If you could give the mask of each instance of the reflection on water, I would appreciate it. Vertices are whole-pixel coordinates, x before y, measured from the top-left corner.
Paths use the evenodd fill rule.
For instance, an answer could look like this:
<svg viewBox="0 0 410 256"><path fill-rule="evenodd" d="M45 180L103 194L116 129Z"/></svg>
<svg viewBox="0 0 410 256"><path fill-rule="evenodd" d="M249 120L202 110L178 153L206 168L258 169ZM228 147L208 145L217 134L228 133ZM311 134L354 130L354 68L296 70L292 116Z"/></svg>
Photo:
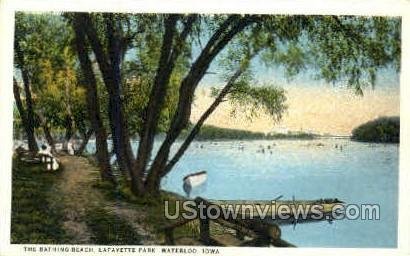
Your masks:
<svg viewBox="0 0 410 256"><path fill-rule="evenodd" d="M331 224L325 222L297 225L294 231L292 226L282 227L283 238L300 247L396 247L397 239L398 152L398 146L391 144L376 144L352 142L346 139L323 139L307 141L290 140L258 141L194 142L169 175L163 179L162 189L184 194L182 179L188 174L205 169L208 173L208 183L198 190L192 190L191 197L200 196L211 199L265 199L270 200L284 194L284 199L290 199L293 195L297 199L338 198L347 203L362 204L380 204L380 220L348 220L336 221Z"/></svg>

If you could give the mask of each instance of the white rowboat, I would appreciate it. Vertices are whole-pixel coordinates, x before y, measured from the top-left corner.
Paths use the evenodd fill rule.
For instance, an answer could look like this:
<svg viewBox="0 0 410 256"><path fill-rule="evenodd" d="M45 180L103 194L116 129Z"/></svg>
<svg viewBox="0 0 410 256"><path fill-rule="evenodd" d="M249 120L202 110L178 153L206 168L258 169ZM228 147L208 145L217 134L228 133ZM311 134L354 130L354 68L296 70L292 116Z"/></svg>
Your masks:
<svg viewBox="0 0 410 256"><path fill-rule="evenodd" d="M188 197L189 197L192 188L202 185L207 179L207 172L205 171L202 171L194 173L188 175L183 178L183 188Z"/></svg>

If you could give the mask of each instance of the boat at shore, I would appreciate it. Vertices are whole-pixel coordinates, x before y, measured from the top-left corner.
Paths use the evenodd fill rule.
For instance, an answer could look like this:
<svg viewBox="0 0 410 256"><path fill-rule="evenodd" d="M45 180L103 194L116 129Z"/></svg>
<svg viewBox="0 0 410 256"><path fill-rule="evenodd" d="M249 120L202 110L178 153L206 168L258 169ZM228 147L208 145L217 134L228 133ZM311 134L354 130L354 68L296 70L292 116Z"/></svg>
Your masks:
<svg viewBox="0 0 410 256"><path fill-rule="evenodd" d="M200 172L193 173L188 175L183 178L183 188L188 197L189 197L190 194L193 188L202 185L207 179L207 172L205 171L198 171Z"/></svg>

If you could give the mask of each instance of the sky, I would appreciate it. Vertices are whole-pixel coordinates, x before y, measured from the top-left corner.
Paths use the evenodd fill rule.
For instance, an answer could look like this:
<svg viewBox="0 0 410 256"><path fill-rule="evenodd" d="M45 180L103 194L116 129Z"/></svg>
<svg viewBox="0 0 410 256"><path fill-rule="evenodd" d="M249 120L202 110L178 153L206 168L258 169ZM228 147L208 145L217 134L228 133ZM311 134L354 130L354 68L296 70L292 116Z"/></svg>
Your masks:
<svg viewBox="0 0 410 256"><path fill-rule="evenodd" d="M312 79L312 72L306 72L296 77L292 81L285 78L283 71L280 67L267 68L258 63L253 66L256 83L271 83L284 88L286 92L288 109L281 121L277 124L267 115L262 114L252 120L247 119L245 115L237 114L234 118L231 114L232 107L229 102L223 103L205 123L222 127L264 132L276 132L299 131L311 132L320 134L343 135L350 135L353 128L363 123L381 116L398 116L400 112L400 92L399 74L391 69L385 69L378 72L375 89L365 88L363 96L356 95L353 90L342 85L336 87L320 80ZM196 95L191 121L195 122L211 103L213 99L209 95L210 88L214 86L220 86L224 84L214 75L209 75L203 79Z"/></svg>

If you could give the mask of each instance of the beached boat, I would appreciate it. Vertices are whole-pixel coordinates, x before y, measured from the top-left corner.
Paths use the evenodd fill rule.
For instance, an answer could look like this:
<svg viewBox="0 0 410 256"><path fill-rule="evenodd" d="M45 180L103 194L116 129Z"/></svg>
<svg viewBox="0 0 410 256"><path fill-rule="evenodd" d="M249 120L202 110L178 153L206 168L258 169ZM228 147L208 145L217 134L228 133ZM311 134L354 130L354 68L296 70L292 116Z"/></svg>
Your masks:
<svg viewBox="0 0 410 256"><path fill-rule="evenodd" d="M188 197L189 197L190 193L192 190L192 188L202 185L207 179L207 172L205 171L202 171L194 173L188 175L183 178L183 188Z"/></svg>

